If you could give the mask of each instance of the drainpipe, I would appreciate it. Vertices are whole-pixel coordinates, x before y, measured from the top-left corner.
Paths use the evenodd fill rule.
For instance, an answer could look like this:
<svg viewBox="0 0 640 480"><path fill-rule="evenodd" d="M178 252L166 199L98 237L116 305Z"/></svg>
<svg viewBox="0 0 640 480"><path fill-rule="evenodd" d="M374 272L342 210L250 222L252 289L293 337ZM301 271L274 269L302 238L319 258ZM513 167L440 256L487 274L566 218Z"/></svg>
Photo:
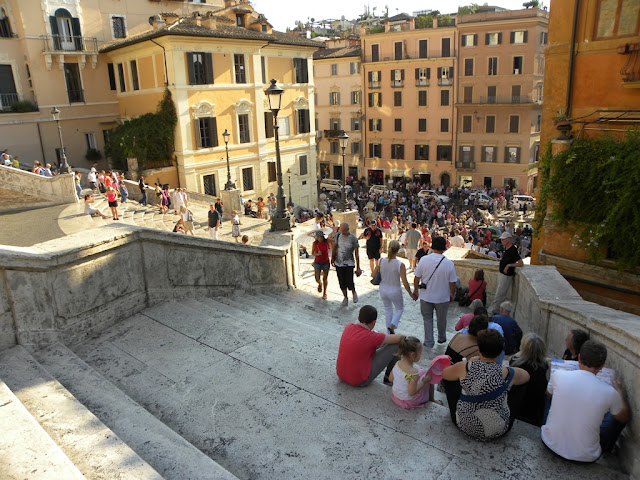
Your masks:
<svg viewBox="0 0 640 480"><path fill-rule="evenodd" d="M565 115L570 118L571 100L572 92L573 76L574 62L577 28L580 0L575 0L572 29L570 54L568 70L568 80L565 107Z"/></svg>
<svg viewBox="0 0 640 480"><path fill-rule="evenodd" d="M40 126L40 124L38 121L36 124L37 128L39 141L42 155L42 160L46 165L46 160L44 148L42 138Z"/></svg>
<svg viewBox="0 0 640 480"><path fill-rule="evenodd" d="M165 87L168 87L169 82L168 81L167 58L166 60L166 48L152 39L150 39L150 41L158 46L163 49L163 54L165 73Z"/></svg>

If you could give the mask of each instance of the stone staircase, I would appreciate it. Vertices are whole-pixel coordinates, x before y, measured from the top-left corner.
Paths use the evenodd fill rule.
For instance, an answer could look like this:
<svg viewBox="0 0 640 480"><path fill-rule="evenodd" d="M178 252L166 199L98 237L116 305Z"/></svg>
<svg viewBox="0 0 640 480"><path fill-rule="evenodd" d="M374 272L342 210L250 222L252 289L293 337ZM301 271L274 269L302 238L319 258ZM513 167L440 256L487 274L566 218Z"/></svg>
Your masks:
<svg viewBox="0 0 640 480"><path fill-rule="evenodd" d="M211 478L405 478L411 476L442 479L557 478L608 479L629 478L615 469L615 456L587 467L563 461L550 453L541 442L539 429L517 421L508 435L486 445L466 438L451 422L447 408L434 403L415 411L402 410L391 401L389 388L379 379L370 387L359 389L341 383L335 375L335 359L343 326L355 320L360 305L371 304L379 308L379 325L384 325L383 310L377 291L369 282L368 272L356 280L361 302L343 307L334 271L329 276L329 301L319 298L309 261L303 260L302 289L256 293L240 289L231 296L213 296L159 303L120 323L95 338L70 348L58 344L31 354L20 346L0 352L0 424L4 427L0 456L11 460L0 465L0 478L136 478L206 479ZM400 332L423 337L419 305L406 297ZM441 345L425 351L420 365L427 365L432 357L445 351ZM462 309L452 305L449 316L451 328Z"/></svg>

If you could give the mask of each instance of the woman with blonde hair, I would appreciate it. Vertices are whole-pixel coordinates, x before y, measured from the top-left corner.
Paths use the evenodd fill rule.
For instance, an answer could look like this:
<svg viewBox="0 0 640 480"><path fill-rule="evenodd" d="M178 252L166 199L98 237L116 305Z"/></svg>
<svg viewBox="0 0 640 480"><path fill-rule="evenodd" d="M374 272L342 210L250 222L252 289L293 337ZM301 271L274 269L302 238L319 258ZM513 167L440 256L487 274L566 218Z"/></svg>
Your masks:
<svg viewBox="0 0 640 480"><path fill-rule="evenodd" d="M381 276L381 281L379 285L380 296L384 305L386 325L389 333L393 334L398 325L403 312L403 304L402 285L411 297L412 292L406 276L406 265L396 258L398 252L400 248L400 244L397 240L393 240L388 244L387 258L379 261L377 266L373 273L374 278L379 271Z"/></svg>
<svg viewBox="0 0 640 480"><path fill-rule="evenodd" d="M510 366L519 367L527 371L530 376L530 380L526 385L520 388L526 388L526 391L522 393L520 405L516 413L516 418L532 425L541 426L543 421L546 397L546 392L550 369L549 361L546 357L547 353L546 345L543 339L534 333L529 333L523 336L520 346L520 351L513 356L510 361ZM514 390L513 394L517 394Z"/></svg>

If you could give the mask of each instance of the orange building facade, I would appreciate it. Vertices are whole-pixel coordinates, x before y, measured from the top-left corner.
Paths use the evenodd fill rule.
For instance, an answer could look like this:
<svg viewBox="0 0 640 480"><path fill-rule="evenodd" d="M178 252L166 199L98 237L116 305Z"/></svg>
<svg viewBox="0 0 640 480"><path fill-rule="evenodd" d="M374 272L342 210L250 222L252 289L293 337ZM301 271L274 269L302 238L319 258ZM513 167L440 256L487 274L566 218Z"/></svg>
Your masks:
<svg viewBox="0 0 640 480"><path fill-rule="evenodd" d="M572 120L573 136L599 136L606 132L617 135L640 124L640 4L637 0L585 0L581 2L555 1L551 2L549 25L549 44L546 50L545 95L543 110L541 141L545 149L548 142L553 142L553 151L569 148L570 140L554 140L560 135L553 121L560 111ZM544 228L534 240L532 251L532 263L555 265L584 298L615 308L640 314L640 274L621 274L614 269L612 261L605 259L597 265L587 264L584 250L572 245L572 239L566 231L555 230L549 220L545 220Z"/></svg>

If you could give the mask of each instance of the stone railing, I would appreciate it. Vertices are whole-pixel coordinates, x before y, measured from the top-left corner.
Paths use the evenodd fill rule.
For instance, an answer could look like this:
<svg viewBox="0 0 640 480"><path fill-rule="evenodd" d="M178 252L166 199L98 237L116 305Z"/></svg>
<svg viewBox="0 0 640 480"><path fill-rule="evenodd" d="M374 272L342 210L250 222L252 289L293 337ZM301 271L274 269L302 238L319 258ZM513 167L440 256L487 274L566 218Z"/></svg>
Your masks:
<svg viewBox="0 0 640 480"><path fill-rule="evenodd" d="M640 458L636 453L640 444L640 393L640 317L583 300L570 284L560 275L555 267L532 265L517 269L511 296L515 309L514 317L524 332L535 332L546 342L549 356L560 357L566 349L564 339L570 330L578 328L588 331L592 339L602 342L608 349L606 366L615 370L617 378L623 383L631 411L631 419L624 430L620 442L620 460L625 470L634 478L640 478ZM487 291L490 303L497 281L499 263L489 260L464 260L465 249L450 249L447 254L454 262L463 286L467 286L477 269L483 269L488 286Z"/></svg>
<svg viewBox="0 0 640 480"><path fill-rule="evenodd" d="M56 204L63 204L74 203L78 201L74 183L74 176L71 174L63 174L52 177L46 177L12 167L0 166L0 184L2 188L36 197L50 201Z"/></svg>
<svg viewBox="0 0 640 480"><path fill-rule="evenodd" d="M291 284L292 267L289 252L289 242L281 247L254 247L152 230L126 225L95 229L26 248L5 246L0 247L0 349L20 344L36 350L58 341L70 346L100 332L152 305L163 301L223 295L239 290L281 289Z"/></svg>

